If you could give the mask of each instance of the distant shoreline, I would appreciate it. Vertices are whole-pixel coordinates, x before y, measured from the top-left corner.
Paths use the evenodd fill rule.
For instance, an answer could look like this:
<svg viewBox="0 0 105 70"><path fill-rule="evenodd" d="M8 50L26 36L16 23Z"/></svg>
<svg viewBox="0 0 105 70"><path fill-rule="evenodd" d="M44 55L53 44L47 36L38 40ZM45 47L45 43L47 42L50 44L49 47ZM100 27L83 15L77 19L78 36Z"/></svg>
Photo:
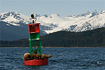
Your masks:
<svg viewBox="0 0 105 70"><path fill-rule="evenodd" d="M105 47L41 47L44 48L105 48ZM30 48L28 47L0 47L1 48Z"/></svg>

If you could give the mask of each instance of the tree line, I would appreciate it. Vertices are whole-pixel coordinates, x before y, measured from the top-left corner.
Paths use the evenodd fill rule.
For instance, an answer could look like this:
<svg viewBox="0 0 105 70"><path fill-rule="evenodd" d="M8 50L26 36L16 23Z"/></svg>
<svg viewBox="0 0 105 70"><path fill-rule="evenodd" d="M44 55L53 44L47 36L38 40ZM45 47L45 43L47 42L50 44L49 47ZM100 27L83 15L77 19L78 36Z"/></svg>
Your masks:
<svg viewBox="0 0 105 70"><path fill-rule="evenodd" d="M62 31L61 31L49 34L42 36L41 37L41 45L45 47L104 47L105 45L105 28L97 28L99 29L89 30L91 31L77 32ZM29 43L28 39L20 39L22 40L8 41L0 41L0 47L29 47Z"/></svg>

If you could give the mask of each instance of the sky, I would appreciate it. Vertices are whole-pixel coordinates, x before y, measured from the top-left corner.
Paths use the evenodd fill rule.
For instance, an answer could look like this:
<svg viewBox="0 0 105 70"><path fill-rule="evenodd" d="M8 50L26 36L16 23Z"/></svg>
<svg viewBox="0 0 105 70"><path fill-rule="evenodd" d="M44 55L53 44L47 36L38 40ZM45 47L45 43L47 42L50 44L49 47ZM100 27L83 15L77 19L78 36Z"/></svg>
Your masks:
<svg viewBox="0 0 105 70"><path fill-rule="evenodd" d="M66 16L70 15L74 14L72 15L77 15L82 13L86 13L88 11L93 12L95 10L99 11L104 10L105 10L105 0L0 0L0 13L11 11L15 11L21 13L25 15L30 16L31 13L43 15L47 14L48 15L55 14L59 14L61 16Z"/></svg>

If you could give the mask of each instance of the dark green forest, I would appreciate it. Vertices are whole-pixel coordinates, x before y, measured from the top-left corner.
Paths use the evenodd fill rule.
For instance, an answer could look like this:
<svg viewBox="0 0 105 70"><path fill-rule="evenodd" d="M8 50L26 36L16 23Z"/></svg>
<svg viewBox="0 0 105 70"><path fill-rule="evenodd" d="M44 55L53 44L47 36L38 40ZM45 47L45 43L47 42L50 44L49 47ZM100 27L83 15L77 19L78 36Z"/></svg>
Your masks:
<svg viewBox="0 0 105 70"><path fill-rule="evenodd" d="M41 45L45 47L104 47L105 45L105 28L97 28L99 29L90 30L92 31L77 32L62 31L61 31L45 35L46 36L41 36ZM29 46L28 39L20 39L22 40L8 41L0 41L0 47L27 47Z"/></svg>

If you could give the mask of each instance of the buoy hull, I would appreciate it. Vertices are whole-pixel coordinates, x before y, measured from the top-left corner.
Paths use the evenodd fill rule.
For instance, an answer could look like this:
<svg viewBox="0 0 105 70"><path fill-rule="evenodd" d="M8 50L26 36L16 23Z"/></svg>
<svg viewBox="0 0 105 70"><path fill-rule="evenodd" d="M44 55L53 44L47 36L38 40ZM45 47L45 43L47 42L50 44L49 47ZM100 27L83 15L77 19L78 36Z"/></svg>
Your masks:
<svg viewBox="0 0 105 70"><path fill-rule="evenodd" d="M41 59L36 59L24 61L24 65L29 66L35 66L44 65L48 65L48 58L44 58L43 60Z"/></svg>

